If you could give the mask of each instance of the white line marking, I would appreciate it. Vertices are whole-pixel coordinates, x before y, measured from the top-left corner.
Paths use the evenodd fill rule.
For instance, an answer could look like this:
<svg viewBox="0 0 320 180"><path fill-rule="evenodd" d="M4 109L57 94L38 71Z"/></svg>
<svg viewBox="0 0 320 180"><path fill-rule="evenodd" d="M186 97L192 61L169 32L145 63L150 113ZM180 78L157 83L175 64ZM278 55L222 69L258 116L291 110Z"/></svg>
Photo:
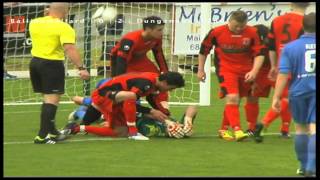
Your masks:
<svg viewBox="0 0 320 180"><path fill-rule="evenodd" d="M98 141L113 141L126 140L130 140L127 138L121 137L117 138L103 137L99 138L95 138L81 139L68 139L62 142L58 143L59 144L67 143L78 142ZM31 141L13 142L15 141L11 142L3 142L3 145L7 145L22 144L32 144L35 142ZM218 135L195 135L194 138L199 138L214 137L218 137ZM268 136L279 135L279 133L264 133L264 136ZM289 134L293 135L296 133L291 133ZM151 141L153 138L154 137L151 137Z"/></svg>

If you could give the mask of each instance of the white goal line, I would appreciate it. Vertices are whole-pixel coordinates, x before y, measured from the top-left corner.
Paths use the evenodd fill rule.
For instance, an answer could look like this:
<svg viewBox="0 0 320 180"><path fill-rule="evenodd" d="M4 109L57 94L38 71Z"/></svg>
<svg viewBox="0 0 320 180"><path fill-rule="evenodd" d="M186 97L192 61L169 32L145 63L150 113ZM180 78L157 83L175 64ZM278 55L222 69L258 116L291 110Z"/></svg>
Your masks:
<svg viewBox="0 0 320 180"><path fill-rule="evenodd" d="M96 138L78 139L68 139L59 143L58 141L58 144L70 143L79 142L99 141L114 141L129 140L128 138L124 137L113 138L109 137L98 137ZM11 141L7 142L3 142L3 145L14 145L21 144L32 144L35 142L31 141ZM188 139L203 138L218 137L218 135L195 135ZM270 136L279 135L279 133L264 133L264 136ZM178 140L180 139L171 138L170 139L174 140ZM295 134L294 132L290 133L290 134L294 135ZM158 137L150 137L152 141L152 138L156 138L155 139Z"/></svg>

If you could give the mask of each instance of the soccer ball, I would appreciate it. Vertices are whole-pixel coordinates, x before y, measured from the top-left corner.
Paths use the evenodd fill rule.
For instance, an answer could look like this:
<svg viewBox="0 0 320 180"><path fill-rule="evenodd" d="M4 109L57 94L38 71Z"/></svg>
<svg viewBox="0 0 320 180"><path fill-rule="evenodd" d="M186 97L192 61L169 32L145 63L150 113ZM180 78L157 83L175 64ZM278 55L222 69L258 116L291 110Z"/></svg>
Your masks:
<svg viewBox="0 0 320 180"><path fill-rule="evenodd" d="M102 12L102 20L103 18L104 22L109 23L115 22L114 21L117 15L117 9L112 7L107 7L104 10L103 14Z"/></svg>
<svg viewBox="0 0 320 180"><path fill-rule="evenodd" d="M92 17L92 18L97 26L100 26L110 24L114 22L116 18L117 14L117 9L113 7L105 7L103 6L97 9L97 10Z"/></svg>

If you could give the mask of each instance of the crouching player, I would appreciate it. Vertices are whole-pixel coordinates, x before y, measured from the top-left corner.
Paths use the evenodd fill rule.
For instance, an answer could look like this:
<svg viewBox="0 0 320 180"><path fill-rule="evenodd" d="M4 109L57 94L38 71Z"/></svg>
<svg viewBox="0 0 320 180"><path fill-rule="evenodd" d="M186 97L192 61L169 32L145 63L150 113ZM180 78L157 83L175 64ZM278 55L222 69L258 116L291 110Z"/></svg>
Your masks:
<svg viewBox="0 0 320 180"><path fill-rule="evenodd" d="M135 101L140 97L149 96L153 96L157 97L159 93L172 90L184 86L184 80L180 73L173 72L169 72L159 75L155 73L149 73L131 73L115 77L111 80L103 84L97 89L93 91L92 98L92 102L85 114L84 117L82 126L74 126L74 123L69 124L66 128L67 132L74 134L80 131L92 132L96 134L107 136L120 136L118 131L112 129L115 127L122 126L128 128L128 134L129 139L140 140L148 140L148 138L139 133L136 126L136 114L137 110ZM150 113L158 119L163 121L169 117L159 110L142 108L139 112ZM86 126L100 117L103 113L107 123L103 128ZM158 98L150 98L154 100Z"/></svg>
<svg viewBox="0 0 320 180"><path fill-rule="evenodd" d="M138 132L145 136L149 137L153 136L165 136L169 137L176 138L190 137L193 133L193 122L196 116L197 112L196 106L188 106L185 111L185 112L180 121L178 121L170 117L164 121L159 120L154 112L159 110L149 108L150 113L142 113L143 109L149 109L146 107L141 106L138 101L136 104L137 111L136 115ZM72 128L76 129L79 126L79 131L73 130L74 133L78 133L82 128L84 133L89 133L85 130L90 128L86 127L80 128L81 125L89 125L99 120L104 121L99 125L104 126L110 126L105 123L104 117L98 118L94 121L88 122L84 122L82 121L88 107L92 101L90 97L86 97L74 96L73 101L80 106L74 111L69 115L69 121L67 127L71 128L68 133L72 132ZM118 126L112 128L121 136L127 136L127 128L125 127ZM105 134L96 133L89 130L90 133L105 136ZM66 133L64 129L62 132Z"/></svg>

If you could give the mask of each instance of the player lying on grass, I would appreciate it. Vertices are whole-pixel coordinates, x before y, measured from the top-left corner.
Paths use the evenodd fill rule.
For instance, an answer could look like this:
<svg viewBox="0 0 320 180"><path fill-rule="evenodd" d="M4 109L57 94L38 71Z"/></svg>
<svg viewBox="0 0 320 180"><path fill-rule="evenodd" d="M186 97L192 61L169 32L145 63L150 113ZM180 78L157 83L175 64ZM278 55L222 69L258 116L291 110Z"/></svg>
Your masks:
<svg viewBox="0 0 320 180"><path fill-rule="evenodd" d="M144 73L131 73L115 77L111 80L102 84L99 88L93 91L92 96L92 102L85 114L83 121L85 124L89 124L99 118L103 114L107 124L101 128L90 128L97 134L108 136L118 136L119 134L111 128L118 126L128 126L128 135L130 139L141 140L147 140L148 138L139 133L136 126L136 114L137 110L135 101L140 97L149 96L154 96L148 99L157 99L158 92L163 92L184 86L184 80L180 73L174 72L168 72L160 75L153 73L146 72ZM139 112L147 113L151 113L159 120L164 121L169 118L165 114L150 108L144 108L141 106ZM81 127L84 128L84 126L79 126L79 132ZM74 128L68 127L67 129L76 129ZM91 131L87 129L86 131Z"/></svg>
<svg viewBox="0 0 320 180"><path fill-rule="evenodd" d="M137 123L138 132L147 137L154 136L164 136L176 138L190 137L193 133L193 122L196 116L197 112L196 106L188 106L185 111L185 112L180 121L178 121L170 117L164 121L159 121L153 114L155 113L146 113L138 112L136 113ZM72 98L76 104L81 105L69 115L69 123L63 131L65 134L69 134L72 132L76 133L80 132L80 129L84 130L82 132L95 134L105 136L105 133L98 133L94 130L97 128L91 128L94 126L85 125L82 121L87 109L90 104L91 98L89 97L84 97L76 96ZM118 136L127 136L128 132L127 127L123 126L117 126L112 128L117 132ZM103 116L99 117L94 122L90 122L90 125L94 123L98 123L100 127L109 126L106 122ZM140 110L139 106L141 106L137 101L136 105L138 110ZM142 108L147 108L146 106ZM85 126L82 128L80 126Z"/></svg>
<svg viewBox="0 0 320 180"><path fill-rule="evenodd" d="M188 137L192 135L193 131L192 126L193 128L193 121L196 115L197 111L196 106L189 106L187 107L183 116L178 123L174 118L167 119L165 122L161 122L161 118L159 118L159 113L161 117L161 112L155 108L155 109L150 110L150 113L143 113L138 111L142 109L138 107L141 106L139 101L136 102L138 112L136 113L137 119L137 127L139 132L144 135L148 137L153 136L167 136L171 137L176 138ZM78 126L76 124L83 125L89 125L93 123L93 121L87 122L82 121L85 114L89 106L91 105L92 101L91 97L74 96L72 99L75 104L80 105L77 109L70 114L68 118L70 124L67 126L72 127ZM108 82L112 78L101 79L97 84L95 88L99 88L103 83ZM106 125L103 115L101 115L101 119L99 116L94 122L101 123L102 126ZM128 134L123 132L119 134ZM175 126L178 126L178 128L174 129ZM95 134L94 130L93 132L88 132ZM182 126L182 131L180 130Z"/></svg>

